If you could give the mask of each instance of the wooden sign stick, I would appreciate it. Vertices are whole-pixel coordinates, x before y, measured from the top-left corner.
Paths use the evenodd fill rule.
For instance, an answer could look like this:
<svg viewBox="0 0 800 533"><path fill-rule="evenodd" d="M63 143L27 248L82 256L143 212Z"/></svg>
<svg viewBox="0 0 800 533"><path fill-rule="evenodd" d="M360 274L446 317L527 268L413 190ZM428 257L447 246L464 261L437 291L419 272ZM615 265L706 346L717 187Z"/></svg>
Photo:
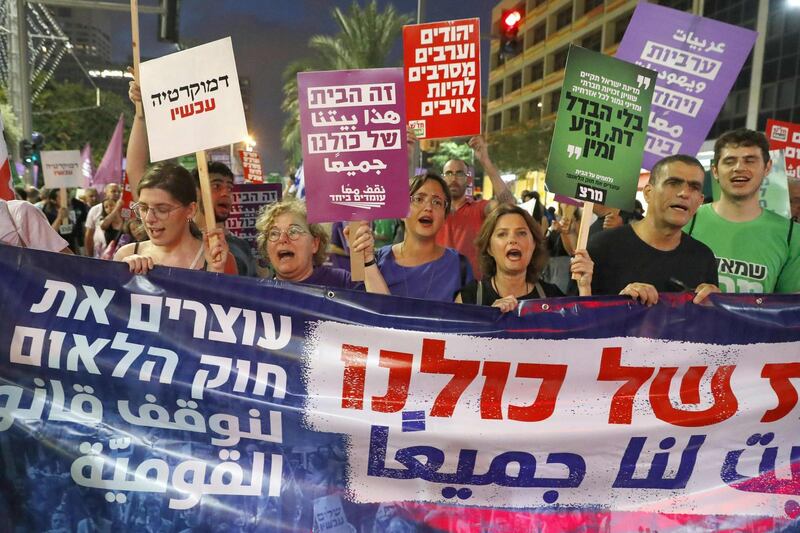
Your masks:
<svg viewBox="0 0 800 533"><path fill-rule="evenodd" d="M211 191L206 154L205 150L196 152L197 168L199 176L202 203L203 207L203 213L205 221L205 228L207 232L216 228L216 221L214 208ZM216 244L216 237L212 237L209 241L209 246L212 247Z"/></svg>
<svg viewBox="0 0 800 533"><path fill-rule="evenodd" d="M354 281L364 281L365 273L365 269L364 265L365 261L365 256L364 252L354 252L351 245L350 250L350 256L351 278ZM363 222L357 221L350 221L348 224L349 242L354 243L356 232Z"/></svg>
<svg viewBox="0 0 800 533"><path fill-rule="evenodd" d="M581 220L576 246L576 250L584 250L586 249L591 223L591 216L593 212L593 202L588 201L584 201L583 204ZM572 279L576 280L580 279L580 275L576 274L572 274Z"/></svg>
<svg viewBox="0 0 800 533"><path fill-rule="evenodd" d="M131 10L132 49L134 75L134 79L137 84L139 84L140 48L139 41L138 1L139 0L130 0ZM142 102L140 101L135 103L135 110L136 118L143 118Z"/></svg>

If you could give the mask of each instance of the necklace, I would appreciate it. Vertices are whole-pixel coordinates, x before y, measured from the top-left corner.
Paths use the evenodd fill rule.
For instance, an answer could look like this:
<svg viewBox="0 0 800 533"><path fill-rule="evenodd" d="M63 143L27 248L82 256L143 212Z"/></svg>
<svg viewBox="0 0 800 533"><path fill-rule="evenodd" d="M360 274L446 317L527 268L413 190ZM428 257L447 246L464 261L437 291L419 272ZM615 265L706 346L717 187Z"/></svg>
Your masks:
<svg viewBox="0 0 800 533"><path fill-rule="evenodd" d="M491 280L492 286L495 291L499 297L503 297L500 291L496 282L496 276L492 276ZM524 296L530 293L532 289L529 289L529 283L526 279L525 284L525 293L519 297Z"/></svg>

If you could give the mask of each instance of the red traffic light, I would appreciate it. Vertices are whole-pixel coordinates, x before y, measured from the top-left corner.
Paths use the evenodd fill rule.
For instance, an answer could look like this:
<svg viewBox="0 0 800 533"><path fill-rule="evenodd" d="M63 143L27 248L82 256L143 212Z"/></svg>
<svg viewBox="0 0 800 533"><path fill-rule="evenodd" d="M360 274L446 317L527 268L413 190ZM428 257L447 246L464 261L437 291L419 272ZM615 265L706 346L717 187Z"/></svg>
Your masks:
<svg viewBox="0 0 800 533"><path fill-rule="evenodd" d="M504 12L501 18L502 29L503 33L510 34L516 34L522 19L522 15L519 9L512 9Z"/></svg>

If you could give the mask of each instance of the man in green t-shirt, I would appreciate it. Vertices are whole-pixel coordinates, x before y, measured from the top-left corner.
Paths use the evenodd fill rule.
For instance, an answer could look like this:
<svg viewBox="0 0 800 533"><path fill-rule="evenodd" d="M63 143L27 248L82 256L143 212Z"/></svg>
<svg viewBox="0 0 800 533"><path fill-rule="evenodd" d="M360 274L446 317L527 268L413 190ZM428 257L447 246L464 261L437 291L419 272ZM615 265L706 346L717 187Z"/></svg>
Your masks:
<svg viewBox="0 0 800 533"><path fill-rule="evenodd" d="M717 259L720 288L725 292L752 293L789 293L800 292L800 229L797 224L760 206L759 197L762 181L771 169L768 141L762 133L746 129L739 129L722 134L715 143L712 172L720 187L720 199L710 204L703 205L684 230L711 248Z"/></svg>

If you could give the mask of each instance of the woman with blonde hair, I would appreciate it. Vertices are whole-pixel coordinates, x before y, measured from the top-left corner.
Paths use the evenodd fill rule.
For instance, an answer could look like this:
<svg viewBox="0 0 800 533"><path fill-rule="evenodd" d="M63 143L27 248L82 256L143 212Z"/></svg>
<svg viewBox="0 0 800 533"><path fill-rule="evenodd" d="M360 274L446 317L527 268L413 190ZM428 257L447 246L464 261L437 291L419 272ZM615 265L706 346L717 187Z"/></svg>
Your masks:
<svg viewBox="0 0 800 533"><path fill-rule="evenodd" d="M360 283L352 282L349 271L323 265L327 255L328 234L320 224L308 224L305 204L292 200L279 202L271 205L260 215L256 223L258 250L269 262L274 272L274 278L279 280L341 288L359 288ZM375 263L374 254L374 240L369 225L364 223L358 229L351 243L351 250L364 253L365 265L365 277L364 286L368 292L389 294L388 289ZM344 234L349 237L348 227Z"/></svg>

